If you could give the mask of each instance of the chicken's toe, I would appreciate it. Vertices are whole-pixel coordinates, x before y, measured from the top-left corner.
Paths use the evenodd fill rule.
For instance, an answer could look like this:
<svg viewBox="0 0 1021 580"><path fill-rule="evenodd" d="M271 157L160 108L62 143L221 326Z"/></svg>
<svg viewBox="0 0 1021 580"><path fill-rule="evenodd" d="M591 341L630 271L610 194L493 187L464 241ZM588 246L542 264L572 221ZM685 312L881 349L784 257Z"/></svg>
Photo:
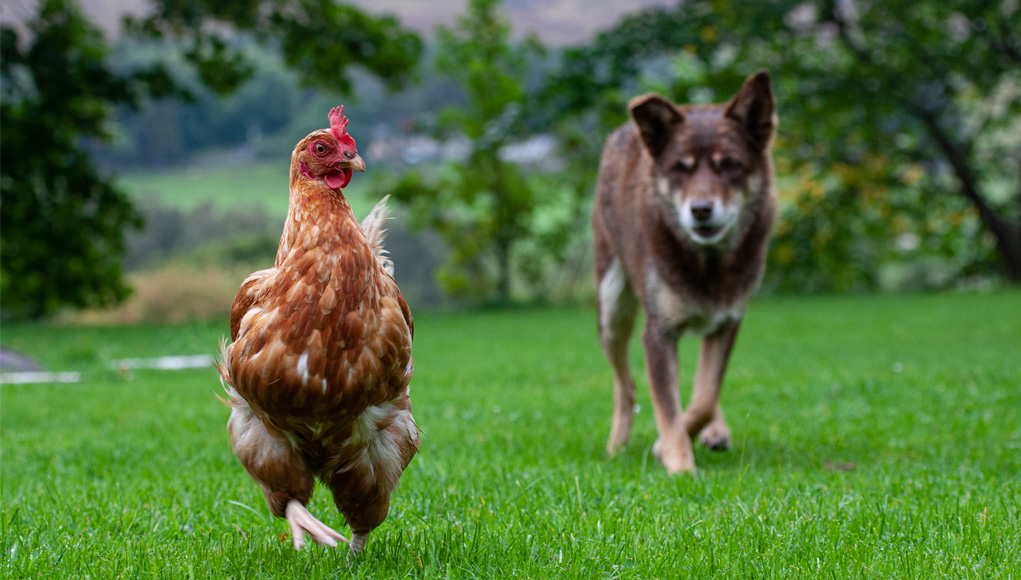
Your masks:
<svg viewBox="0 0 1021 580"><path fill-rule="evenodd" d="M313 516L298 500L291 500L286 507L286 518L290 527L295 549L300 550L305 544L304 537L306 533L317 543L336 548L339 542L347 542L348 540Z"/></svg>

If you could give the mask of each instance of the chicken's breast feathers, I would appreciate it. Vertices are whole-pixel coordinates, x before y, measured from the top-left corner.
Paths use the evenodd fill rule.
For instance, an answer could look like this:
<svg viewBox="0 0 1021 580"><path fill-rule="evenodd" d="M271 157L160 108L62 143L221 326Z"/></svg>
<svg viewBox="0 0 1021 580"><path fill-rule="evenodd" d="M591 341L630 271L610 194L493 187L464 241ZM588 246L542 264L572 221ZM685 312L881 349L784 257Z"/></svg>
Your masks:
<svg viewBox="0 0 1021 580"><path fill-rule="evenodd" d="M291 209L274 269L257 272L246 279L232 307L231 330L234 341L227 353L232 385L254 410L282 431L293 431L305 440L325 431L344 430L365 408L393 400L405 394L412 370L411 346L413 322L407 304L392 278L377 261L349 207L328 208L321 202Z"/></svg>

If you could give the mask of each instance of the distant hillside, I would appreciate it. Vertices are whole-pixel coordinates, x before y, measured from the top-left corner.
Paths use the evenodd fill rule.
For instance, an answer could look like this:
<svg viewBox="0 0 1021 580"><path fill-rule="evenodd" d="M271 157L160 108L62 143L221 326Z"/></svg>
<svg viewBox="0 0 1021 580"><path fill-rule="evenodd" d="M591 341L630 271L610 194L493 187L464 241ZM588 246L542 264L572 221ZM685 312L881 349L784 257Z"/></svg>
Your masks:
<svg viewBox="0 0 1021 580"><path fill-rule="evenodd" d="M629 1L611 0L504 0L504 7L508 12L515 35L520 37L534 32L547 44L562 45L581 43L598 32L610 28L625 14L652 6L668 6L677 4L677 0L633 0ZM393 13L407 26L429 36L437 24L454 24L458 15L464 12L468 0L353 0L354 3L373 13Z"/></svg>
<svg viewBox="0 0 1021 580"><path fill-rule="evenodd" d="M623 15L646 7L676 5L676 0L505 0L504 5L509 14L515 35L521 37L529 33L536 33L545 43L553 45L569 45L583 42L597 32L612 27ZM405 25L429 37L437 24L454 25L458 15L464 12L468 0L349 0L372 13L388 13L396 15ZM85 12L104 29L111 33L117 33L123 13L140 14L146 10L150 0L80 0ZM7 22L18 22L32 15L36 2L28 0L21 2L4 2L0 10L0 20Z"/></svg>

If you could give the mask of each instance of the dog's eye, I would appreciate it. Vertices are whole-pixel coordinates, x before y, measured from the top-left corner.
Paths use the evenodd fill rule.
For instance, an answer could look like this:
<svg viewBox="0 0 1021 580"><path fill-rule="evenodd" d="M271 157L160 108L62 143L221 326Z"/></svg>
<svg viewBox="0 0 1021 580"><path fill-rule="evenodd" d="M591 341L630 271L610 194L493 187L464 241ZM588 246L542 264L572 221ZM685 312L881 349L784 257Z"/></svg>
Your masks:
<svg viewBox="0 0 1021 580"><path fill-rule="evenodd" d="M694 164L693 160L687 159L683 159L678 161L674 164L672 169L677 172L690 173L694 170Z"/></svg>
<svg viewBox="0 0 1021 580"><path fill-rule="evenodd" d="M738 172L744 169L741 162L729 157L721 159L718 166L720 172L729 173Z"/></svg>

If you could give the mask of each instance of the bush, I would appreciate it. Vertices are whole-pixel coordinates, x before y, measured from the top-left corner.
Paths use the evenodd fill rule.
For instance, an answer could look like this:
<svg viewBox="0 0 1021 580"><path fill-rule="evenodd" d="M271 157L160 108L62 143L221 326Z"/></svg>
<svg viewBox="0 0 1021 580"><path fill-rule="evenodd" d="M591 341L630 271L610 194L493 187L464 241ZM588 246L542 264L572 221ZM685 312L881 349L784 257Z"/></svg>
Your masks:
<svg viewBox="0 0 1021 580"><path fill-rule="evenodd" d="M128 275L128 281L134 290L131 296L120 305L112 309L101 310L97 309L65 313L60 317L63 322L78 324L131 324L143 322L173 323L202 320L222 320L226 329L230 306L241 280L248 272L229 271L218 267L210 266L196 267L174 262L152 271Z"/></svg>
<svg viewBox="0 0 1021 580"><path fill-rule="evenodd" d="M148 198L138 204L147 225L142 230L127 237L128 252L125 261L127 271L136 271L159 260L165 260L183 252L217 241L235 246L231 250L235 255L222 255L225 266L240 260L248 260L268 254L271 262L277 246L280 224L278 220L271 218L261 206L233 209L229 211L218 211L208 202L188 211L165 205L156 198ZM238 238L245 238L245 242L236 244Z"/></svg>

